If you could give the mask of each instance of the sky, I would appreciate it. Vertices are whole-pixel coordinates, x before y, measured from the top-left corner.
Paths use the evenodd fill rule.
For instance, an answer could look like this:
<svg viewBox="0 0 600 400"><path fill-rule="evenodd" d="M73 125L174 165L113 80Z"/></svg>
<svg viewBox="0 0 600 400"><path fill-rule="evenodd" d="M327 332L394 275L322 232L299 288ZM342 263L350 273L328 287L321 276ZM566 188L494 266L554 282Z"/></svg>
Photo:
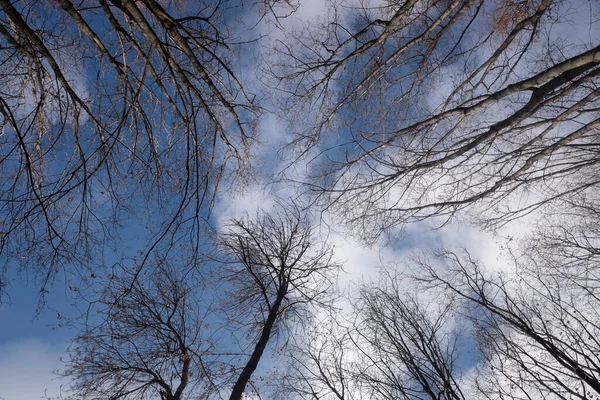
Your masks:
<svg viewBox="0 0 600 400"><path fill-rule="evenodd" d="M67 356L65 350L72 332L65 328L57 327L61 320L60 312L67 313L72 310L63 287L56 287L47 297L48 307L39 310L39 291L24 279L17 279L11 284L9 301L0 306L0 400L32 400L46 396L53 398L61 395L61 386L66 384L53 372L62 369L61 357ZM329 237L335 248L336 257L344 262L345 273L342 278L345 284L356 283L366 279L376 279L378 265L390 263L402 263L415 249L424 248L466 246L490 268L501 269L506 266L507 238L523 236L529 229L527 219L507 226L494 235L482 231L468 223L457 221L433 232L426 223L418 223L408 226L401 240L389 243L381 250L376 246L368 247L343 231L343 227L336 226ZM270 185L264 180L251 183L242 193L227 193L219 196L214 209L213 219L220 226L228 219L254 214L260 208L267 209L276 203L277 198L285 198L291 194L290 189ZM268 159L280 143L284 141L285 126L274 118L267 118L261 125L262 148L258 148L258 155ZM324 9L322 0L301 1L301 6L293 16L283 22L287 28L299 28L306 22L322 14ZM584 38L593 34L579 25L574 32L567 26L563 26L555 33L559 38L569 33L574 37ZM266 164L275 172L280 167L274 158ZM278 32L270 30L265 24L264 31L276 36Z"/></svg>
<svg viewBox="0 0 600 400"><path fill-rule="evenodd" d="M53 372L63 367L60 358L65 356L65 351L71 334L65 329L56 329L56 324L60 322L56 311L47 309L38 314L38 294L31 286L17 279L11 288L11 300L0 307L0 364L0 398L7 400L32 400L42 398L45 394L56 396L60 394L61 383ZM52 302L54 307L64 307L66 302L57 295L47 299Z"/></svg>
<svg viewBox="0 0 600 400"><path fill-rule="evenodd" d="M40 310L38 289L27 282L26 276L13 280L9 291L10 299L0 307L0 395L0 400L31 400L45 397L56 398L61 395L61 387L67 383L55 373L64 368L60 358L67 356L66 349L73 332L66 328L57 326L61 323L60 313L67 315L72 309L62 284L56 285L46 297L47 305ZM328 237L335 247L336 257L344 262L345 273L341 279L346 285L366 279L376 279L377 266L391 262L400 262L415 248L462 242L461 238L481 250L482 257L493 253L484 250L495 245L492 239L465 225L455 224L434 232L423 224L410 226L400 242L387 246L382 250L366 247L357 239L345 234L340 227ZM264 180L252 184L239 194L227 193L219 197L212 216L218 225L233 217L238 218L247 214L252 215L260 208L267 209L275 204L277 198L286 198L291 192L285 188L272 189ZM258 148L258 154L268 159L285 139L284 135L285 127L274 118L267 118L261 127L262 148ZM300 28L308 21L321 15L325 4L320 0L305 0L291 18L283 21L288 29ZM276 162L264 163L275 171L280 167ZM272 40L278 36L277 31L269 30ZM268 26L264 25L265 34Z"/></svg>

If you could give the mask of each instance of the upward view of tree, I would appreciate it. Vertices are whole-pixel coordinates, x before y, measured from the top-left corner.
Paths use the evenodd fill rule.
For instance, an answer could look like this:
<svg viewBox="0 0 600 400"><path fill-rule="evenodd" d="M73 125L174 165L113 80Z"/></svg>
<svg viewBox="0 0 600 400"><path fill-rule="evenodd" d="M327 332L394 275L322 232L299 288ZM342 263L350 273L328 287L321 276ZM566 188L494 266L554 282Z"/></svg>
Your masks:
<svg viewBox="0 0 600 400"><path fill-rule="evenodd" d="M307 218L294 206L271 214L267 213L259 214L256 221L242 220L234 221L230 229L223 238L222 245L231 256L225 280L231 282L234 291L230 298L226 312L232 321L234 327L240 327L254 338L253 343L247 350L249 357L236 378L229 400L237 400L241 398L269 343L276 336L282 336L283 341L293 331L291 323L307 323L312 313L318 308L329 308L332 298L331 292L336 274L340 267L333 259L333 254L329 246L316 241L314 229Z"/></svg>
<svg viewBox="0 0 600 400"><path fill-rule="evenodd" d="M541 260L536 257L524 257L516 262L522 263L515 274L504 274L494 277L484 271L479 263L468 255L462 256L450 253L442 255L447 262L447 272L438 272L424 265L429 272L429 277L424 279L430 284L450 291L466 302L465 307L474 326L474 331L485 361L485 369L477 386L482 398L501 399L524 398L543 398L595 399L600 397L600 375L598 354L600 331L598 305L598 295L594 293L597 280L597 262L581 261L570 263L568 257Z"/></svg>
<svg viewBox="0 0 600 400"><path fill-rule="evenodd" d="M286 389L304 399L433 399L484 398L497 399L596 398L598 394L596 271L598 204L597 172L599 127L600 39L597 33L569 37L585 15L587 30L598 32L598 9L588 2L539 1L396 1L356 4L333 2L327 16L293 32L276 45L279 64L266 66L266 74L287 91L292 134L289 150L296 160L308 161L308 179L293 180L367 242L373 244L383 234L415 221L431 220L437 227L466 214L492 230L526 216L538 215L532 235L512 254L511 273L487 274L472 257L443 257L442 267L427 262L416 265L430 274L414 273L427 289L416 298L397 285L404 280L392 277L362 289L349 317L334 316L333 329L320 329L298 348L291 362L292 379ZM469 357L480 374L469 377L467 368L457 368L465 339L478 349ZM460 323L469 325L471 333L459 330Z"/></svg>
<svg viewBox="0 0 600 400"><path fill-rule="evenodd" d="M348 318L333 317L331 325L319 326L295 349L289 365L289 377L283 389L299 399L482 399L595 399L600 397L599 341L600 331L597 289L597 261L586 260L565 264L566 258L540 260L537 256L517 260L517 273L489 274L481 264L467 253L459 254L446 252L419 262L420 272L411 279L385 271L380 282L363 284ZM443 267L435 266L435 261L442 261Z"/></svg>
<svg viewBox="0 0 600 400"><path fill-rule="evenodd" d="M21 263L43 276L52 276L57 268L87 265L101 255L101 249L118 241L120 221L150 213L158 217L148 223L156 230L146 248L151 250L170 237L187 234L186 240L197 249L202 239L200 235L215 195L215 190L225 175L247 172L257 107L237 76L238 48L244 41L234 29L238 4L229 2L93 1L6 1L0 2L1 94L0 111L2 127L0 169L3 178L0 189L2 225L1 255L12 258L24 255Z"/></svg>
<svg viewBox="0 0 600 400"><path fill-rule="evenodd" d="M308 189L317 193L325 204L335 204L340 216L371 242L380 234L403 223L439 216L447 219L459 211L483 203L492 211L482 219L493 226L524 215L545 204L589 197L597 187L598 111L600 50L596 33L573 39L565 38L583 18L591 33L598 31L598 11L593 3L574 1L414 1L389 1L355 8L341 1L333 7L330 18L293 34L279 43L280 65L268 70L290 93L290 113L297 113L293 127L295 150L309 153L314 146L321 156L312 158ZM530 196L517 205L510 194Z"/></svg>
<svg viewBox="0 0 600 400"><path fill-rule="evenodd" d="M353 303L352 311L346 320L335 316L324 326L317 326L296 348L291 359L289 376L282 389L301 399L345 400L376 399L468 399L468 394L463 393L463 372L459 367L460 329L455 326L461 322L453 301L446 304L426 304L396 275L388 274L377 284L366 284L360 287L358 300Z"/></svg>
<svg viewBox="0 0 600 400"><path fill-rule="evenodd" d="M264 0L0 0L0 297L13 279L31 279L42 298L60 279L83 318L61 318L79 333L72 341L66 371L73 399L341 399L592 399L600 397L598 301L600 100L600 8L590 0L333 0L324 2ZM454 223L467 224L495 237L501 246L494 265L479 261L468 242L465 249L425 249L378 272L378 278L352 276L341 291L336 278L342 269L325 237L353 235L379 250L399 254L416 241L402 241L403 228L422 221L439 228ZM277 201L271 210L234 218L229 199L248 183L272 187ZM322 7L309 18L308 6ZM503 238L518 231L518 240Z"/></svg>
<svg viewBox="0 0 600 400"><path fill-rule="evenodd" d="M258 214L255 219L232 220L221 240L219 261L186 267L164 260L154 260L154 266L141 277L126 271L115 272L105 284L101 298L91 306L83 332L74 339L70 352L71 356L65 375L72 378L75 398L88 399L154 399L171 400L226 397L232 400L241 400L245 391L260 395L259 388L251 380L264 356L280 338L280 347L293 330L291 324L301 318L306 323L317 310L329 305L331 285L339 267L332 259L331 248L316 241L314 229L307 217L296 208L291 207Z"/></svg>
<svg viewBox="0 0 600 400"><path fill-rule="evenodd" d="M70 350L71 356L65 374L74 380L73 388L76 398L93 399L146 399L177 400L185 398L189 392L199 391L206 393L215 390L211 380L211 371L216 359L213 354L216 344L205 322L211 319L209 304L213 301L196 270L183 270L166 262L161 262L152 271L152 277L130 283L131 277L122 271L117 271L110 277L100 300L94 304L93 319L75 339Z"/></svg>

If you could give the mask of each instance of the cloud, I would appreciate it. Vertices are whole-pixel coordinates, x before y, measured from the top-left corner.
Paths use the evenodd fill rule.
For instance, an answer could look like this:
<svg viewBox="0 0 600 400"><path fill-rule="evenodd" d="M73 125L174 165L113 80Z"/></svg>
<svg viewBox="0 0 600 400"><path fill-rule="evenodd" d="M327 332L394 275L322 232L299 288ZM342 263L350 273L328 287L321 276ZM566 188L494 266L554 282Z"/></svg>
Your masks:
<svg viewBox="0 0 600 400"><path fill-rule="evenodd" d="M256 212L261 209L267 211L275 204L275 198L267 193L267 191L262 184L256 184L245 189L244 191L236 193L231 193L221 196L215 207L215 218L217 222L217 227L221 228L232 218L238 219L247 215L251 217L255 216Z"/></svg>
<svg viewBox="0 0 600 400"><path fill-rule="evenodd" d="M46 395L53 398L59 396L61 389L61 382L53 372L63 366L60 360L63 352L46 344L38 339L30 339L19 342L7 342L0 345L0 382L0 400L33 400L42 398Z"/></svg>

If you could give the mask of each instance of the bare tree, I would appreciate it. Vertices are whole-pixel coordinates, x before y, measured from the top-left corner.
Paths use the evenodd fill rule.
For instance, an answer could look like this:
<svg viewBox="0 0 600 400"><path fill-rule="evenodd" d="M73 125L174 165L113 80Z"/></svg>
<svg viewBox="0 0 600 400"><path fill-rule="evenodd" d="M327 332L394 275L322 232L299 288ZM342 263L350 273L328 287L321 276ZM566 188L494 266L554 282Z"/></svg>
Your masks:
<svg viewBox="0 0 600 400"><path fill-rule="evenodd" d="M485 202L488 213L480 218L493 226L528 213L544 204L561 201L576 195L589 196L597 187L598 108L600 52L598 35L592 34L580 38L558 33L562 29L571 33L575 24L584 24L592 32L598 32L598 12L592 3L540 1L468 0L460 1L410 0L382 2L369 6L369 2L333 2L325 19L294 33L278 44L277 64L267 70L289 94L289 111L298 117L292 121L294 152L300 147L309 158L310 174L305 183L328 205L335 204L341 218L350 223L365 240L372 242L380 233L408 222L441 215L444 222L458 211ZM503 200L513 193L524 195L516 205Z"/></svg>
<svg viewBox="0 0 600 400"><path fill-rule="evenodd" d="M240 400L269 344L276 335L282 338L292 333L293 323L305 323L316 307L329 307L333 295L331 290L340 265L333 260L333 253L328 245L319 243L315 230L307 216L297 206L293 205L280 208L271 213L259 212L255 220L247 218L233 221L227 233L222 236L222 246L230 255L225 279L234 287L227 309L231 320L253 338L247 348L248 356L234 382L230 400Z"/></svg>
<svg viewBox="0 0 600 400"><path fill-rule="evenodd" d="M446 253L441 255L446 262L447 271L439 272L426 262L421 265L427 268L429 277L423 278L429 286L441 287L464 300L464 312L472 321L484 360L481 368L484 372L478 381L478 391L487 398L552 398L587 399L600 397L600 362L598 358L600 326L598 322L597 268L586 260L566 264L564 254L558 259L553 256L553 261L564 261L559 265L548 263L548 259L540 258L539 247L535 247L539 250L531 256L518 258L514 273L489 274L467 253L460 254Z"/></svg>
<svg viewBox="0 0 600 400"><path fill-rule="evenodd" d="M91 307L98 312L86 312L87 327L74 341L65 375L72 377L76 397L88 399L146 399L159 397L165 400L192 398L221 398L225 396L238 400L248 391L258 392L262 385L251 381L260 361L266 356L278 338L284 341L279 343L279 349L285 347L285 341L297 333L295 326L305 322L319 307L329 307L330 290L339 265L332 261L332 253L328 246L318 241L310 221L296 208L279 209L272 213L260 212L254 220L249 218L231 221L220 239L219 249L213 260L204 265L176 265L164 259L156 260L157 267L153 270L148 267L141 273L134 271L122 277L110 277L103 283L104 293Z"/></svg>
<svg viewBox="0 0 600 400"><path fill-rule="evenodd" d="M414 399L418 398L445 399L465 399L460 386L461 371L456 367L458 355L459 328L455 327L458 321L454 312L454 305L451 301L445 304L442 298L430 305L419 299L416 294L407 294L407 288L400 286L398 279L388 277L389 281L377 286L368 286L361 289L362 307L359 312L364 318L357 331L362 364L359 373L375 398L395 398Z"/></svg>
<svg viewBox="0 0 600 400"><path fill-rule="evenodd" d="M206 322L211 320L211 297L195 269L184 270L178 265L161 262L146 276L131 283L133 274L118 270L104 283L105 291L86 314L87 321L81 333L74 339L70 349L70 357L64 375L72 379L71 391L75 398L90 399L149 399L176 400L189 398L189 393L205 395L214 391L215 387L211 382L210 373L216 358L214 354L217 342Z"/></svg>
<svg viewBox="0 0 600 400"><path fill-rule="evenodd" d="M354 302L350 316L345 322L337 314L329 323L316 326L305 341L300 341L290 363L290 372L285 381L283 389L303 399L331 399L346 400L369 399L465 399L470 397L463 393L462 371L458 365L463 332L454 302L429 302L410 289L407 280L388 269L377 284L371 283L361 285L358 300Z"/></svg>
<svg viewBox="0 0 600 400"><path fill-rule="evenodd" d="M461 300L461 306L447 311L472 321L486 374L482 374L477 395L492 398L590 398L598 395L596 266L598 201L597 167L600 54L598 34L575 37L574 24L583 24L593 32L598 32L598 13L594 5L570 1L386 1L382 3L333 1L324 19L299 31L279 43L277 60L280 64L268 70L289 93L289 111L299 113L290 125L294 135L291 143L297 157L307 157L309 164L308 188L371 244L382 234L407 222L429 220L440 226L461 211L470 211L491 228L536 211L544 212L539 231L531 235L527 249L513 256L514 273L486 274L474 259L446 254L445 272L428 261L420 265L431 274L422 281ZM319 359L312 351L302 361L313 368L305 375L321 383L302 393L303 397L336 397L348 383L358 379L354 365L342 362L353 345L344 338L345 351L338 349ZM395 337L410 338L409 324L403 323ZM411 303L402 296L395 309L403 310ZM406 322L400 311L385 326L393 326L393 320ZM416 315L424 304L419 300L410 315ZM397 356L393 364L401 368L406 362ZM428 333L428 325L421 324L417 332ZM387 381L379 378L377 388L384 388ZM383 336L368 336L378 343Z"/></svg>
<svg viewBox="0 0 600 400"><path fill-rule="evenodd" d="M320 323L305 337L300 337L280 389L301 399L331 399L346 400L369 399L594 399L600 396L599 340L600 332L596 260L574 254L583 255L580 235L563 236L561 251L555 251L557 241L547 248L536 243L535 251L514 258L514 268L503 271L487 271L467 253L443 252L420 258L414 276L386 270L378 283L363 285L348 317L335 313L327 323ZM576 251L570 254L566 250L570 247Z"/></svg>
<svg viewBox="0 0 600 400"><path fill-rule="evenodd" d="M243 2L193 2L149 0L21 1L0 1L0 51L3 61L0 67L0 173L3 178L0 187L0 254L6 259L19 259L22 267L39 273L44 287L58 269L89 266L112 246L122 250L121 226L139 224L153 230L144 235L145 258L164 243L166 248L183 237L198 249L202 242L202 232L219 183L226 177L247 175L256 119L260 110L253 96L248 94L238 76L241 46L258 37L249 31L241 32L239 9Z"/></svg>
<svg viewBox="0 0 600 400"><path fill-rule="evenodd" d="M305 335L299 337L294 341L286 368L279 376L278 394L282 398L351 400L361 399L363 394L360 388L360 383L352 369L352 364L355 359L355 348L347 330L338 314L337 318L319 319L310 327Z"/></svg>

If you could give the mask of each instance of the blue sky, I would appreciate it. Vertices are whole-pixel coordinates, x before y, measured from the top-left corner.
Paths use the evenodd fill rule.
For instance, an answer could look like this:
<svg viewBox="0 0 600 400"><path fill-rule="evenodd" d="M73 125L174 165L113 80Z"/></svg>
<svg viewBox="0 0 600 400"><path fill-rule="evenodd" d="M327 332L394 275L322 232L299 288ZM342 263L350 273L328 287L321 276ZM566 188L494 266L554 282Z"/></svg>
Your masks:
<svg viewBox="0 0 600 400"><path fill-rule="evenodd" d="M33 400L44 396L57 397L61 392L61 386L68 382L59 378L56 372L64 368L60 357L67 357L66 349L75 332L65 327L58 327L70 315L77 315L78 311L71 306L72 296L67 283L63 281L64 276L58 276L55 282L47 288L49 292L44 294L44 305L40 307L40 287L35 278L17 274L16 267L20 260L16 260L8 267L10 272L7 277L11 282L7 289L9 296L5 297L0 309L0 400ZM147 248L146 240L154 237L142 223L133 219L121 220L124 226L122 232L128 239L127 243L119 243L128 247L124 252ZM215 207L213 221L223 221L232 216L241 217L246 211L250 213L255 211L251 204L246 204L243 210L230 206L239 201L246 202L235 198L232 193L225 193ZM101 265L109 265L116 260L112 250L107 248L94 261ZM305 17L311 15L318 9L319 1L307 1L297 15ZM261 139L272 137L272 141L266 140L267 146L274 145L281 132L274 132L280 128L271 126L272 130L263 135ZM161 222L159 214L147 216L147 225L159 226ZM85 78L78 76L72 77L78 88L85 92ZM251 202L264 206L271 201L266 199L263 192ZM260 23L254 31L265 33L272 28ZM96 71L91 70L77 72L90 74L89 81L93 84ZM254 75L253 68L248 71L235 71L243 75ZM250 18L247 22L249 26L257 23ZM270 364L265 357L263 367ZM268 150L269 158L273 155L274 151ZM272 162L266 162L271 167L276 167ZM250 188L247 193L253 193L254 189ZM97 191L105 190L98 186ZM57 168L63 167L58 162Z"/></svg>
<svg viewBox="0 0 600 400"><path fill-rule="evenodd" d="M38 313L38 301L39 295L32 285L28 285L17 278L10 289L11 297L10 302L0 306L0 384L0 398L7 400L34 400L42 397L45 393L55 396L59 394L61 385L53 371L61 367L60 358L64 356L70 333L65 329L56 329L55 325L60 322L57 311L46 309ZM60 310L69 309L68 304L58 292L49 296L48 300L52 305Z"/></svg>
<svg viewBox="0 0 600 400"><path fill-rule="evenodd" d="M0 307L0 400L30 400L40 398L46 393L50 397L58 397L63 381L58 380L53 371L63 368L59 358L66 356L65 350L73 333L65 328L56 328L63 318L77 311L70 306L69 289L61 282L56 283L46 298L48 306L39 311L39 288L32 284L28 284L25 276L12 276L14 280L9 288L10 299ZM527 221L512 225L495 236L483 233L460 220L439 230L431 231L427 224L415 224L407 227L403 239L387 243L383 249L365 247L338 227L328 235L334 245L337 258L345 262L346 273L342 278L343 284L351 284L366 279L376 279L377 267L382 264L403 262L414 249L444 246L466 246L490 268L501 269L505 266L506 249L504 239L509 236L518 237L528 230ZM271 186L267 182L259 180L250 184L245 191L238 193L227 192L220 195L214 209L213 220L217 226L232 217L240 217L246 214L253 215L258 208L268 208L274 204L276 197L285 199L292 195L291 189ZM275 172L280 167L274 155L277 148L283 141L285 126L273 118L266 118L261 127L262 147L258 147L256 154L265 161L263 165ZM302 1L302 6L293 17L284 22L290 27L298 27L321 13L323 4L321 0ZM131 236L141 234L143 227L128 227ZM461 367L466 369L471 366L468 356L460 359ZM473 351L472 343L465 343L466 348ZM576 34L584 36L590 33L582 31ZM270 363L266 358L263 365ZM265 34L269 28L265 26Z"/></svg>

